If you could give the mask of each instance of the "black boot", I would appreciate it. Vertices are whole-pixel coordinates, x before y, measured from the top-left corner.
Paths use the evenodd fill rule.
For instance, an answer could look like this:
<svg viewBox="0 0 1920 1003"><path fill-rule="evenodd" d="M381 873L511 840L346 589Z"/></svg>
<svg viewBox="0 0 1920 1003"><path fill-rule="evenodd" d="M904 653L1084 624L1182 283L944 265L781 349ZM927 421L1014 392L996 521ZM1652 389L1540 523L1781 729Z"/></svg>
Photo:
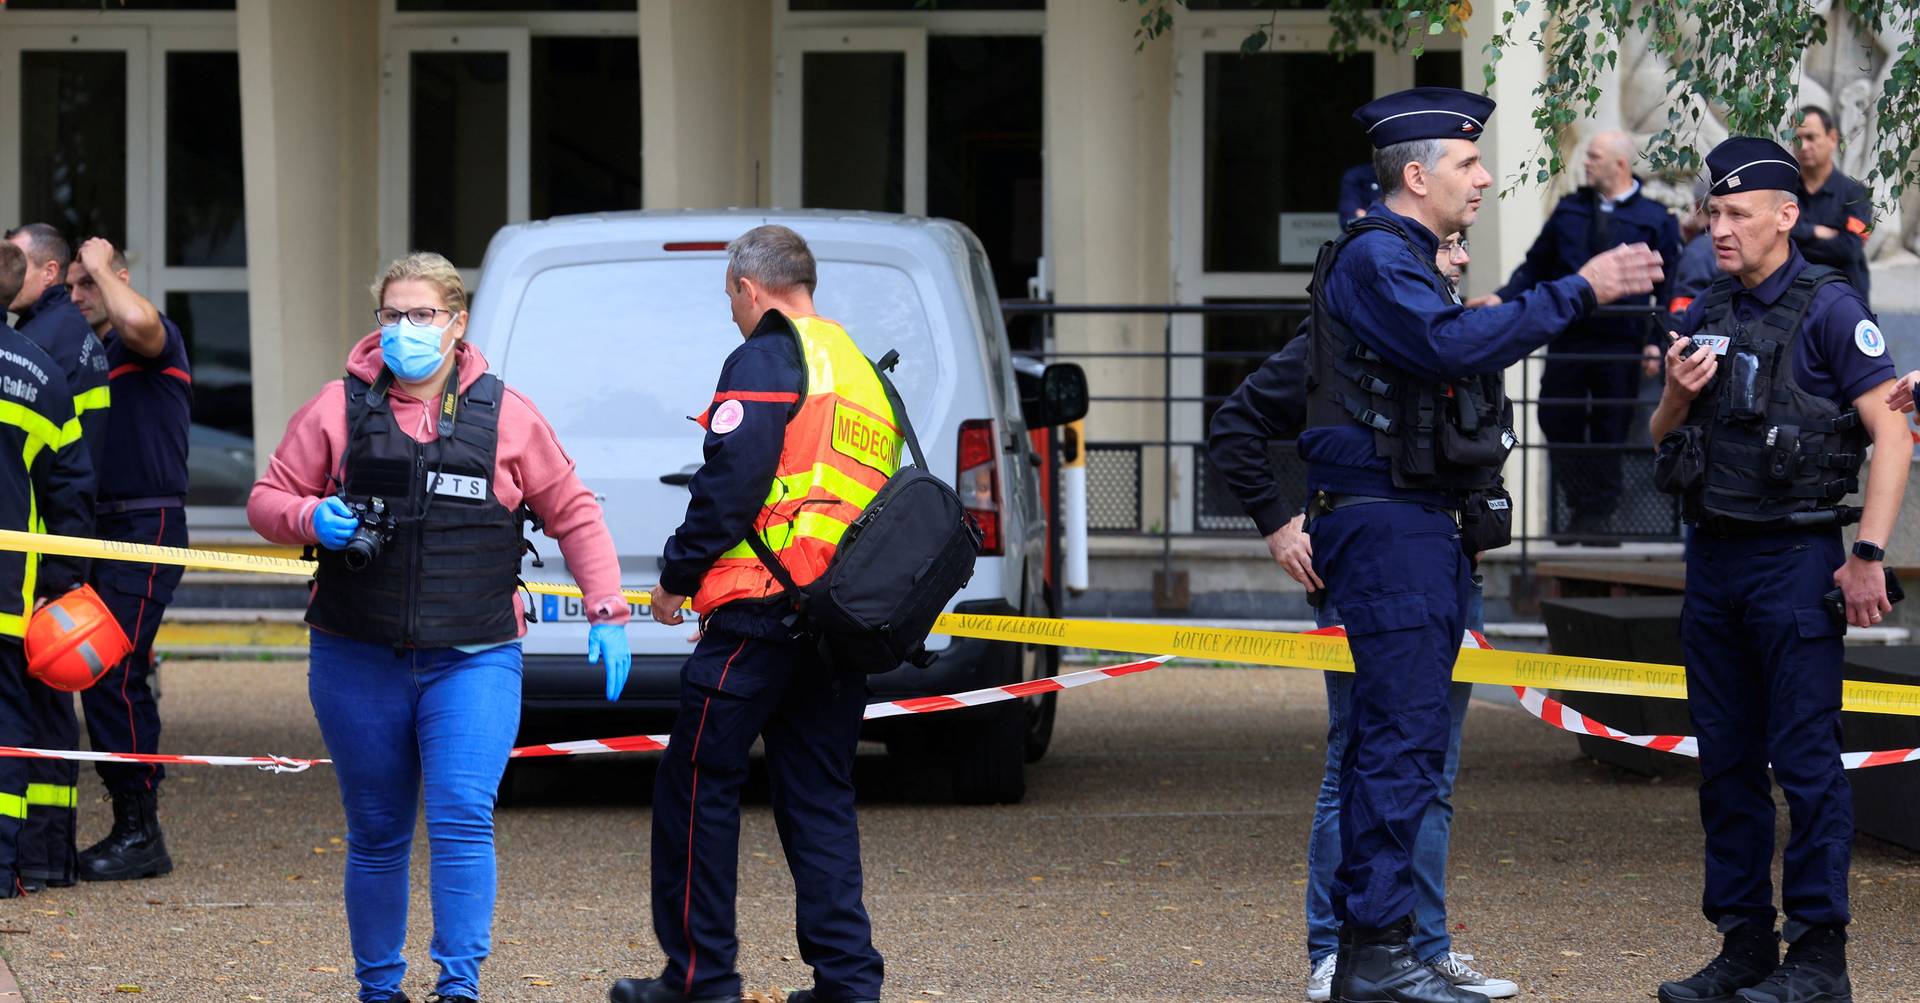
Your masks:
<svg viewBox="0 0 1920 1003"><path fill-rule="evenodd" d="M1738 993L1737 999L1746 1003L1852 1003L1851 984L1846 970L1845 947L1847 937L1844 926L1834 925L1808 925L1789 921L1786 933L1790 941L1784 960L1765 980Z"/></svg>
<svg viewBox="0 0 1920 1003"><path fill-rule="evenodd" d="M1332 1003L1485 1003L1486 997L1460 990L1415 957L1409 943L1413 924L1410 915L1384 929L1355 927L1350 937L1343 932L1341 954L1338 958L1332 986Z"/></svg>
<svg viewBox="0 0 1920 1003"><path fill-rule="evenodd" d="M1663 983L1658 990L1659 1003L1738 1003L1740 990L1760 984L1779 962L1779 938L1768 923L1752 920L1741 922L1722 920L1723 944L1720 953L1695 975L1685 980Z"/></svg>
<svg viewBox="0 0 1920 1003"><path fill-rule="evenodd" d="M616 981L609 991L609 1000L613 1003L740 1003L739 995L700 997L692 997L671 988L659 979L635 979L629 978Z"/></svg>
<svg viewBox="0 0 1920 1003"><path fill-rule="evenodd" d="M108 835L80 855L80 878L89 881L127 880L153 877L171 873L172 865L157 818L157 794L151 790L112 797L114 824Z"/></svg>

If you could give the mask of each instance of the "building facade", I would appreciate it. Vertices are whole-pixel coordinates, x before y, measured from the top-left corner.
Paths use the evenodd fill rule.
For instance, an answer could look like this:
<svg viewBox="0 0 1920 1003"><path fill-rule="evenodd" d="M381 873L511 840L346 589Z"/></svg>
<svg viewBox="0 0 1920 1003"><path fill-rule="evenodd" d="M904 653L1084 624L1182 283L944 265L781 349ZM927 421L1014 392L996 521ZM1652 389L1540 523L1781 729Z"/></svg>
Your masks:
<svg viewBox="0 0 1920 1003"><path fill-rule="evenodd" d="M1002 299L1038 297L1061 303L1166 304L1301 301L1318 243L1334 230L1338 177L1369 154L1349 112L1372 96L1415 84L1477 84L1496 4L1476 13L1466 38L1436 35L1420 59L1375 46L1336 60L1323 10L1260 11L1260 0L1191 0L1169 36L1143 43L1136 4L1109 0L223 0L10 0L0 5L0 107L20 116L0 133L0 217L55 222L78 239L100 233L128 249L135 283L186 330L196 375L194 503L215 523L230 517L294 409L338 371L346 347L373 327L367 282L384 261L413 247L441 251L475 276L490 234L507 222L598 210L732 206L820 206L942 215L968 223L990 250ZM1145 314L1060 318L1044 348L1144 356L1084 359L1097 395L1134 398L1096 405L1090 438L1138 446L1135 491L1139 528L1203 529L1201 453L1178 445L1203 438L1208 396L1224 394L1255 361L1185 354L1277 349L1298 317ZM1504 195L1474 230L1470 292L1491 291L1525 251L1556 192L1525 186ZM1483 145L1503 182L1536 147L1529 94L1542 66L1531 50L1507 54L1493 92L1501 107ZM1262 52L1242 54L1242 42L1259 27L1272 37ZM1042 348L1035 325L1022 324L1015 339Z"/></svg>

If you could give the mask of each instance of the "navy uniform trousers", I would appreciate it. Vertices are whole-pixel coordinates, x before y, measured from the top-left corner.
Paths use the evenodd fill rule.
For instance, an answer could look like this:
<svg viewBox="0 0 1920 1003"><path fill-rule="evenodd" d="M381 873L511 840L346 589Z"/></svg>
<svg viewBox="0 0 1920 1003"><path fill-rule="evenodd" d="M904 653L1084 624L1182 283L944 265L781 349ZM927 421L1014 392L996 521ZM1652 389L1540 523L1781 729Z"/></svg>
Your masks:
<svg viewBox="0 0 1920 1003"><path fill-rule="evenodd" d="M65 760L37 759L26 761L27 818L19 837L18 868L21 878L36 879L56 887L72 885L79 879L76 823L78 762ZM79 748L79 723L72 693L54 689L26 676L23 685L29 710L32 747L70 751ZM22 654L21 671L26 666Z"/></svg>
<svg viewBox="0 0 1920 1003"><path fill-rule="evenodd" d="M1741 538L1717 538L1697 530L1690 535L1681 633L1686 659L1689 709L1698 740L1702 777L1699 798L1706 839L1703 909L1709 921L1750 917L1771 924L1776 916L1771 876L1777 818L1767 768L1784 791L1790 814L1790 836L1785 852L1782 901L1788 919L1813 924L1847 924L1849 917L1847 886L1853 830L1851 791L1840 761L1839 711L1842 703L1843 626L1821 605L1845 556L1839 532L1820 530Z"/></svg>
<svg viewBox="0 0 1920 1003"><path fill-rule="evenodd" d="M170 603L183 572L183 568L116 561L94 561L90 580L133 644L133 653L82 694L81 702L92 749L115 752L156 753L162 727L152 683L154 640L166 606ZM99 515L95 532L102 539L175 547L189 546L183 508L162 508ZM96 771L111 795L128 795L159 788L165 769L158 765L96 763Z"/></svg>
<svg viewBox="0 0 1920 1003"><path fill-rule="evenodd" d="M1573 515L1607 518L1617 509L1623 491L1622 452L1618 447L1629 439L1642 376L1637 344L1623 340L1561 338L1550 347L1542 374L1539 394L1543 401L1557 399L1562 402L1539 404L1538 422L1550 445L1549 460L1559 494ZM1617 355L1620 359L1567 359L1565 355Z"/></svg>
<svg viewBox="0 0 1920 1003"><path fill-rule="evenodd" d="M763 737L774 819L796 887L796 935L803 960L814 969L818 994L824 1000L877 999L881 995L883 960L871 942L871 924L862 901L862 875L852 770L867 693L863 674L835 672L822 661L811 643L761 640L709 629L682 669L679 712L653 790L652 902L655 931L668 961L661 979L671 988L693 997L732 996L740 993L735 916L741 788L748 774L748 754L756 739Z"/></svg>
<svg viewBox="0 0 1920 1003"><path fill-rule="evenodd" d="M1340 768L1341 863L1335 874L1332 903L1342 924L1373 928L1387 927L1414 911L1412 857L1421 823L1441 784L1451 729L1450 681L1462 640L1472 572L1452 513L1412 502L1354 504L1314 518L1309 527L1316 570L1327 586L1329 602L1342 613L1356 668L1345 753Z"/></svg>
<svg viewBox="0 0 1920 1003"><path fill-rule="evenodd" d="M27 815L28 769L26 760L0 756L0 898L11 897L18 889L18 857L20 837ZM19 746L31 744L33 734L27 693L24 655L20 639L0 636L0 744Z"/></svg>

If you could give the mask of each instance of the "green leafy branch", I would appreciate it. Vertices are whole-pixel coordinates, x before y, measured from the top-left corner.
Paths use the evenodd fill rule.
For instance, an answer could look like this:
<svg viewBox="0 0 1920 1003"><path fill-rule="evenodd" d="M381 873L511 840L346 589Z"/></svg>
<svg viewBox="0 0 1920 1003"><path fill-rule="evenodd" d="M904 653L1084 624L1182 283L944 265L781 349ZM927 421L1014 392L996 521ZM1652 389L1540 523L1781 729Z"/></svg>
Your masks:
<svg viewBox="0 0 1920 1003"><path fill-rule="evenodd" d="M1559 140L1574 123L1593 116L1603 98L1602 78L1619 67L1621 46L1643 42L1663 66L1668 122L1647 140L1650 169L1673 179L1700 171L1699 133L1711 110L1736 134L1789 137L1807 50L1828 42L1830 22L1824 7L1797 0L1502 0L1497 29L1483 47L1485 85L1492 87L1504 53L1518 45L1530 46L1544 57L1545 71L1533 89L1532 121L1541 138L1530 168L1531 180L1543 184L1566 169ZM1866 37L1857 56L1879 77L1872 167L1868 181L1887 183L1896 199L1920 174L1920 49L1912 40L1920 14L1920 0L1836 0L1835 5L1876 37L1907 36L1876 71ZM1343 57L1376 45L1421 56L1425 38L1448 31L1463 35L1473 8L1468 0L1327 0L1326 13L1333 30L1330 51ZM1144 45L1169 31L1184 0L1117 0L1140 7L1139 45ZM1267 48L1278 13L1265 25L1252 26L1241 49L1252 53ZM1274 11L1300 6L1297 0L1276 0L1261 7Z"/></svg>

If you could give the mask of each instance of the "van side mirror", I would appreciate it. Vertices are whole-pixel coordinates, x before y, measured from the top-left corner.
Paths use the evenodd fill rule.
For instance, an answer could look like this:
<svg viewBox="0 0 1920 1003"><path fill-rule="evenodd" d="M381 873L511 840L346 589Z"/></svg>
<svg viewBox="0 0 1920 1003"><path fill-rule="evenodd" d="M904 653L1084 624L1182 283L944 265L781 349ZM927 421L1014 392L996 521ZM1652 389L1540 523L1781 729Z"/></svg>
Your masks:
<svg viewBox="0 0 1920 1003"><path fill-rule="evenodd" d="M1088 385L1084 371L1079 365L1070 363L1049 364L1036 376L1024 367L1015 370L1021 395L1022 416L1027 427L1032 430L1070 423L1084 417L1089 409Z"/></svg>

